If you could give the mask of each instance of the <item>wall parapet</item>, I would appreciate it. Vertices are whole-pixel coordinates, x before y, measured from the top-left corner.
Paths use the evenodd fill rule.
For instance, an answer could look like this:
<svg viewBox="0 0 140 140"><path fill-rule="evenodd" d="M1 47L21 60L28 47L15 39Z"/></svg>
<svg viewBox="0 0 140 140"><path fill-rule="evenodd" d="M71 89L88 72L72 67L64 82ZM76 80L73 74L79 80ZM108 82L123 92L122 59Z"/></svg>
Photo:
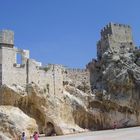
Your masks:
<svg viewBox="0 0 140 140"><path fill-rule="evenodd" d="M75 68L66 68L67 71L72 72L87 72L87 69L83 69Z"/></svg>

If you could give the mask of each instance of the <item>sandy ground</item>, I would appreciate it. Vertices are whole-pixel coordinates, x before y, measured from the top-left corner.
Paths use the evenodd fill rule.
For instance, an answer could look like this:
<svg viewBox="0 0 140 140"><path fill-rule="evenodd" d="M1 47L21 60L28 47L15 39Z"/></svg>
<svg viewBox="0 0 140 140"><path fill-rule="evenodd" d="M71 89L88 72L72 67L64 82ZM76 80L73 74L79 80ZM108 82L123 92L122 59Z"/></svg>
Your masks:
<svg viewBox="0 0 140 140"><path fill-rule="evenodd" d="M50 137L40 137L39 140L140 140L140 127L135 127L131 128L120 129L112 130L98 131L83 133L71 135L60 136Z"/></svg>

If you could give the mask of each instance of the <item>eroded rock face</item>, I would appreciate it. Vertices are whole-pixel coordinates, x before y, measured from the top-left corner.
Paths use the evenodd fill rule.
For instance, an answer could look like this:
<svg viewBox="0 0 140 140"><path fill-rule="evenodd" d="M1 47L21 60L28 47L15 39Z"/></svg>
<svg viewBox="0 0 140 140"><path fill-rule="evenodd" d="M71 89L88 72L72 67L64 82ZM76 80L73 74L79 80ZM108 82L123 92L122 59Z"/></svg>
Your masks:
<svg viewBox="0 0 140 140"><path fill-rule="evenodd" d="M95 108L99 109L102 113L102 116L106 119L101 123L106 126L103 127L105 128L112 125L114 120L118 123L119 127L130 126L140 125L140 114L139 116L140 111L139 106L140 108L140 102L139 81L138 83L140 75L139 71L140 67L136 64L132 58L136 58L135 57L134 53L129 54L129 53L121 55L117 54L118 59L117 60L113 59L114 58L116 54L112 54L112 59L108 58L103 60L105 61L102 64L101 61L97 61L94 63L94 67L91 71L92 83L91 81L93 94L95 95L95 100L89 102L90 106L90 108ZM109 119L107 122L106 118ZM106 113L106 115L103 114Z"/></svg>
<svg viewBox="0 0 140 140"><path fill-rule="evenodd" d="M38 130L38 127L35 120L29 117L24 113L19 108L11 106L0 106L0 138L3 140L7 140L11 139L11 140L15 139L19 139L21 135L22 132L25 132L28 137L32 134L33 134L33 132Z"/></svg>
<svg viewBox="0 0 140 140"><path fill-rule="evenodd" d="M47 123L49 122L53 124L55 133L58 135L67 134L75 132L80 132L85 131L80 125L79 123L74 121L80 121L78 117L82 116L83 113L87 111L86 108L86 103L84 98L89 95L79 90L69 86L68 85L66 89L64 89L63 94L59 96L53 95L49 95L47 94L37 86L34 84L30 84L32 85L29 85L25 88L17 86L10 87L5 85L4 84L1 88L2 94L0 94L0 95L2 99L1 104L4 105L10 105L19 107L22 110L29 116L35 119L38 125L40 133L50 133L45 131L50 131L50 129L48 129ZM76 117L75 113L79 113L80 114Z"/></svg>

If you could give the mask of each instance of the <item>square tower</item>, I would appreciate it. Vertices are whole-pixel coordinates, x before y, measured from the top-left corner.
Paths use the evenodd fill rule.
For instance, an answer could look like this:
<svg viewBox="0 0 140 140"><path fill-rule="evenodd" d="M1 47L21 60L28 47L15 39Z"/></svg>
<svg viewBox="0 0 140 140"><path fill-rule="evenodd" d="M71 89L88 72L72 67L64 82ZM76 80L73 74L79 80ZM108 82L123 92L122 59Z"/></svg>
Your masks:
<svg viewBox="0 0 140 140"><path fill-rule="evenodd" d="M27 59L29 59L29 52L28 50L24 50L20 49L14 47L14 32L9 30L4 30L0 31L0 85L6 84L8 85L17 84L21 83L21 85L25 85L27 81L27 66Z"/></svg>
<svg viewBox="0 0 140 140"><path fill-rule="evenodd" d="M14 46L14 32L10 30L3 30L1 31L0 32L0 49L2 47L6 47L13 48Z"/></svg>
<svg viewBox="0 0 140 140"><path fill-rule="evenodd" d="M99 60L100 58L101 60L103 53L109 49L112 53L121 53L121 52L125 53L131 51L135 49L133 42L132 34L132 30L130 26L128 25L112 23L110 23L104 27L101 31L101 39L98 41L97 46L97 54Z"/></svg>

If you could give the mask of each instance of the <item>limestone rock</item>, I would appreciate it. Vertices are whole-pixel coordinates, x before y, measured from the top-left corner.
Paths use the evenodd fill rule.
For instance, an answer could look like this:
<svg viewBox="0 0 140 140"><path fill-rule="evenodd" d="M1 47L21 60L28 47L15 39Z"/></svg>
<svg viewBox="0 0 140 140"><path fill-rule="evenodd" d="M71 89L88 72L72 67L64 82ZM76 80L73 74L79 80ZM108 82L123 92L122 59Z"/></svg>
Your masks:
<svg viewBox="0 0 140 140"><path fill-rule="evenodd" d="M113 125L113 122L118 122L118 127L122 127L135 126L140 125L140 95L139 90L140 84L139 79L140 81L140 65L139 67L140 50L135 48L132 41L131 28L125 25L117 24L110 23L101 33L101 38L97 47L98 51L98 57L96 61L91 62L88 66L90 72L92 93L95 95L95 99L89 101L89 106L93 112L96 108L98 110L103 119L100 120L101 128L105 129L107 128L111 128L111 125ZM128 31L129 29L129 33L123 35L121 31ZM125 39L122 42L121 38L128 38L127 42ZM113 30L113 32L108 32L109 30Z"/></svg>
<svg viewBox="0 0 140 140"><path fill-rule="evenodd" d="M34 131L38 129L37 124L36 126L36 121L28 116L24 113L19 108L11 106L0 106L0 138L4 140L14 139L18 139L21 136L22 132L25 132L28 137L32 134L33 134Z"/></svg>
<svg viewBox="0 0 140 140"><path fill-rule="evenodd" d="M40 134L41 133L48 133L43 130L47 130L49 129L45 129L47 125L48 122L52 123L56 134L58 135L67 134L75 132L80 132L85 131L83 128L79 127L79 124L75 122L75 117L73 116L74 112L78 111L78 107L80 112L79 113L86 110L86 104L84 99L87 95L87 94L79 90L72 87L67 88L68 91L64 90L62 95L60 96L52 95L48 95L36 85L32 84L27 86L24 90L18 90L14 87L3 85L1 89L2 90L2 94L0 95L2 99L1 104L4 105L10 105L19 107L22 110L28 115L32 117L36 120L39 127ZM67 92L70 91L71 93ZM76 119L79 120L77 117Z"/></svg>

